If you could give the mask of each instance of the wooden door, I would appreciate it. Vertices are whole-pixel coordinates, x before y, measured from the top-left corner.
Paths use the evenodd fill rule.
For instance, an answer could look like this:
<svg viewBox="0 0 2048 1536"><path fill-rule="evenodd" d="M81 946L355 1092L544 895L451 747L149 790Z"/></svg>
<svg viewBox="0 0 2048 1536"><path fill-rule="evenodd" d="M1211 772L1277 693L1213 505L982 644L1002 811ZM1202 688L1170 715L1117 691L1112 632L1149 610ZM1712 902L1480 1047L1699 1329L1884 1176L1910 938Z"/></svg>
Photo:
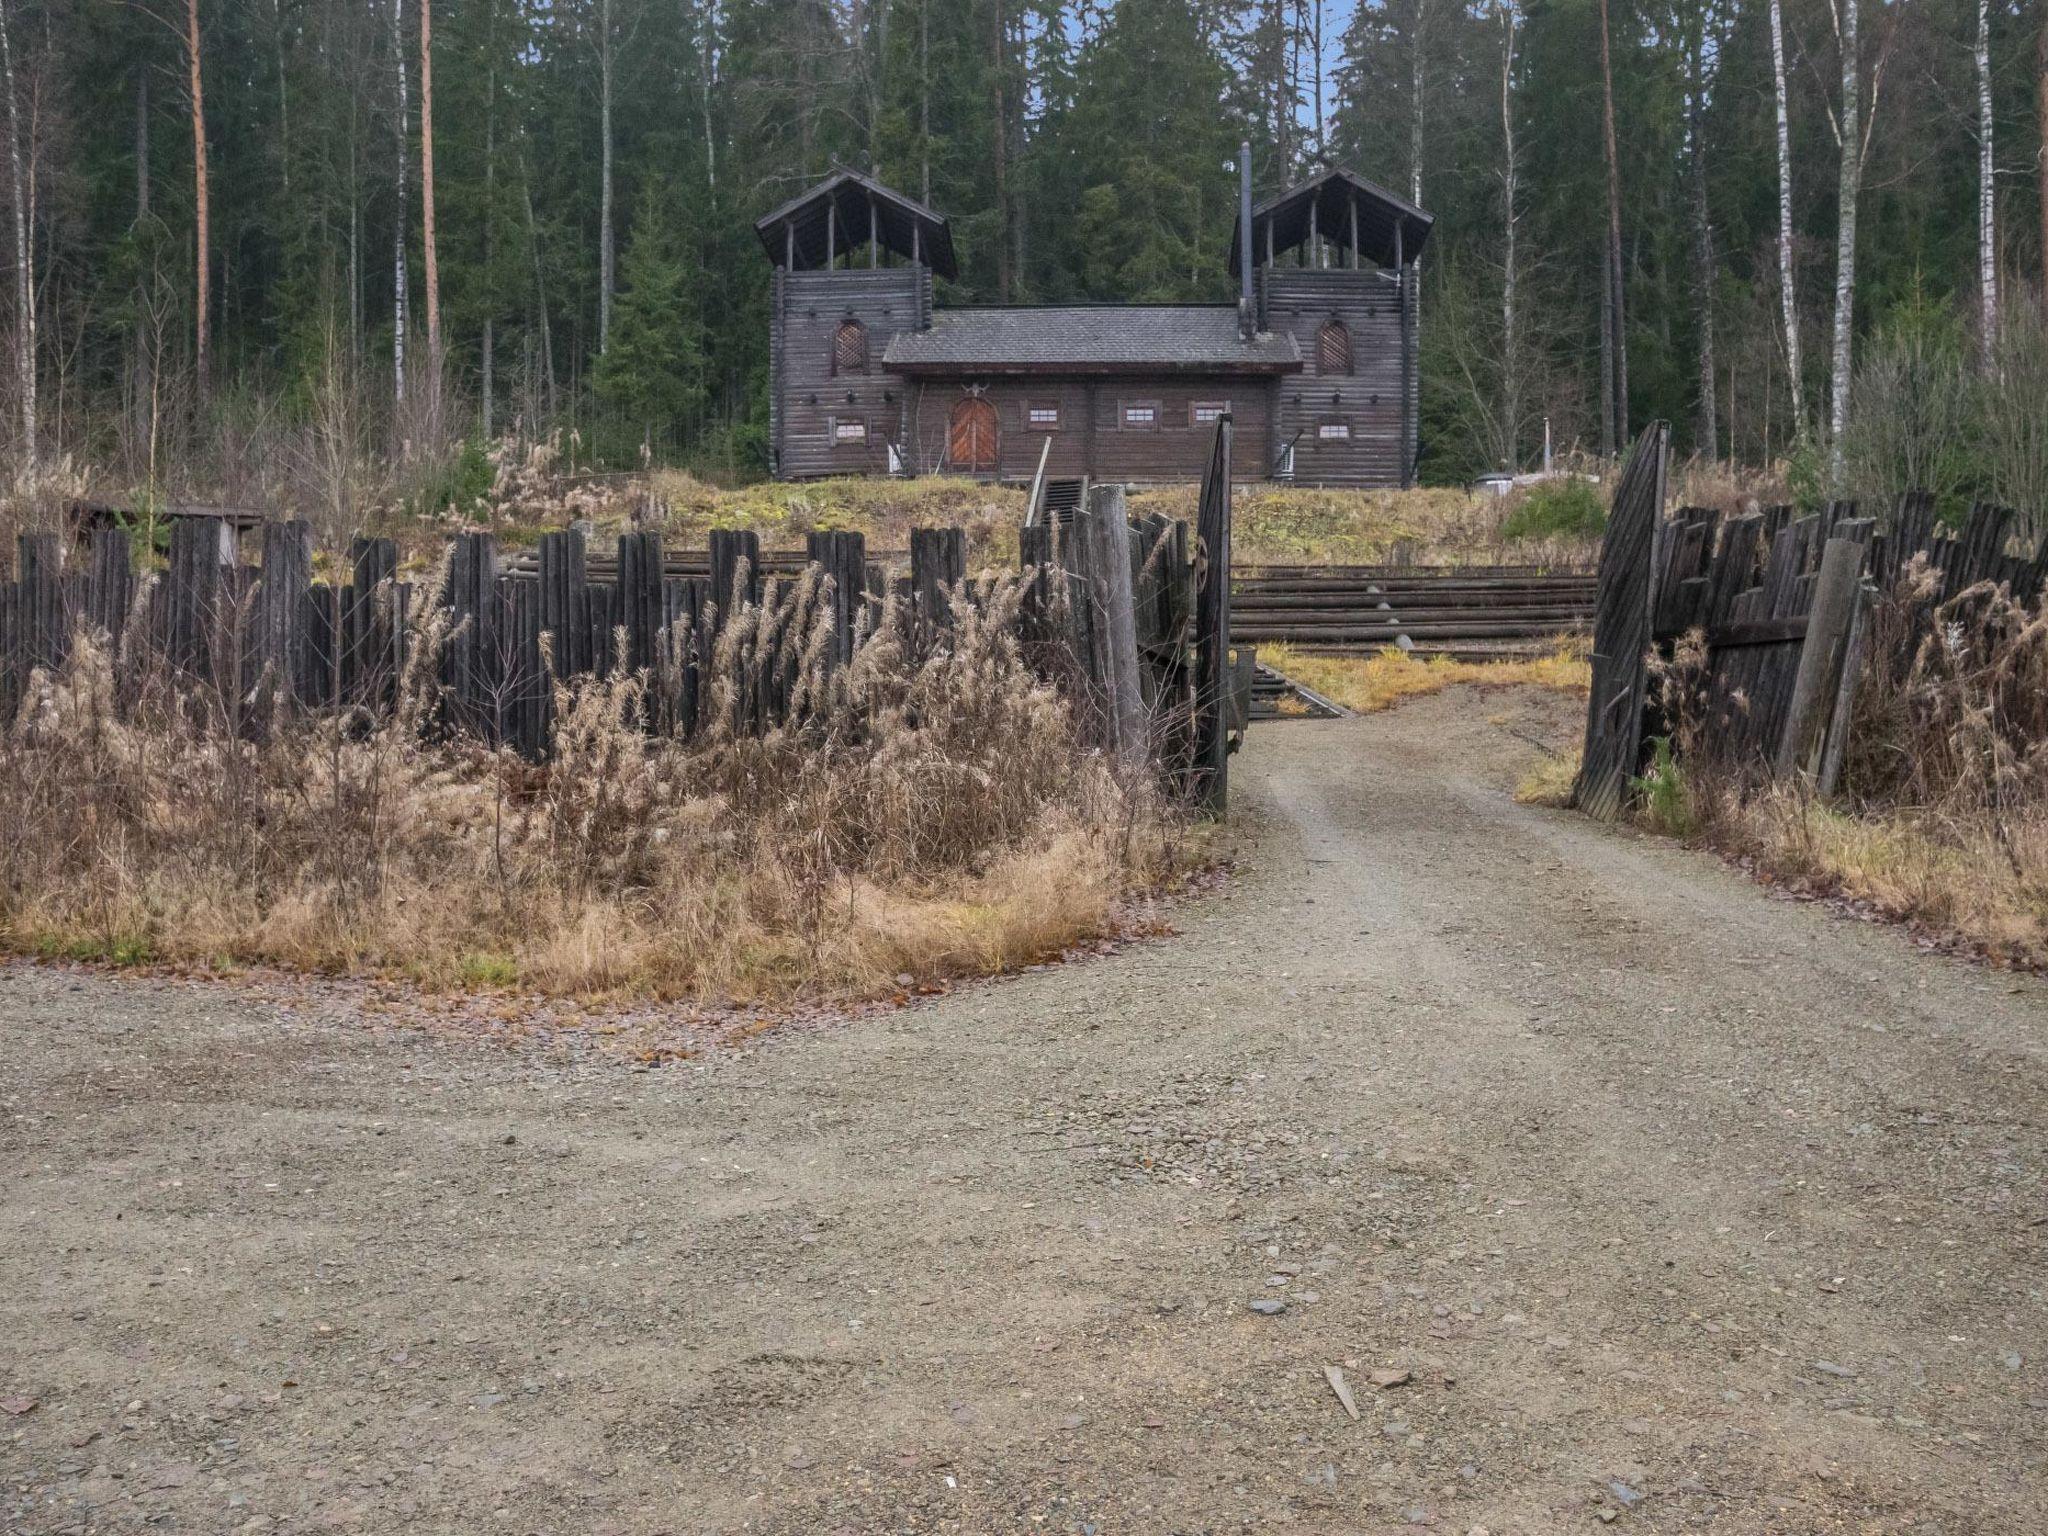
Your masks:
<svg viewBox="0 0 2048 1536"><path fill-rule="evenodd" d="M998 424L995 405L985 397L970 396L961 399L953 407L949 421L947 458L953 470L971 474L994 474L998 466Z"/></svg>

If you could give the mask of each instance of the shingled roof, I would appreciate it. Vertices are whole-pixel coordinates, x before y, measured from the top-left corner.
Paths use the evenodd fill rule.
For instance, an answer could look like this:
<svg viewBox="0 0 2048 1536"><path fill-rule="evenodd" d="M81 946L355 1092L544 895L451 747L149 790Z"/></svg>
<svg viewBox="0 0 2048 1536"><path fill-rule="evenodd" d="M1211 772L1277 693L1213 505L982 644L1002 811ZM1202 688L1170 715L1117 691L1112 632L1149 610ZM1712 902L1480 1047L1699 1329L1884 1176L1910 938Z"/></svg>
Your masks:
<svg viewBox="0 0 2048 1536"><path fill-rule="evenodd" d="M1259 333L1247 342L1240 337L1236 307L1223 306L1102 306L979 308L938 311L929 330L896 334L887 345L883 365L892 371L1069 374L1167 371L1277 373L1299 370L1302 360L1295 339L1285 334Z"/></svg>

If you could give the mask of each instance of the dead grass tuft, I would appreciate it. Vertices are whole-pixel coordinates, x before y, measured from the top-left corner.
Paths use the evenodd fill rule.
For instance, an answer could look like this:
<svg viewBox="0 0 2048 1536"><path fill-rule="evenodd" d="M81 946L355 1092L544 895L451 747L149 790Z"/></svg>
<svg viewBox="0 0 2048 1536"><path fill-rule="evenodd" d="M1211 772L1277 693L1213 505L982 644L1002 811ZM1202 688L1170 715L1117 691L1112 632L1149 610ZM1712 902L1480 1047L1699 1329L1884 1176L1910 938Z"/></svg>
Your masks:
<svg viewBox="0 0 2048 1536"><path fill-rule="evenodd" d="M1590 685L1590 666L1584 641L1571 636L1545 655L1474 663L1443 657L1420 659L1392 647L1364 656L1320 654L1284 645L1261 647L1260 658L1288 677L1359 713L1375 713L1458 684L1535 686L1568 692L1584 692Z"/></svg>

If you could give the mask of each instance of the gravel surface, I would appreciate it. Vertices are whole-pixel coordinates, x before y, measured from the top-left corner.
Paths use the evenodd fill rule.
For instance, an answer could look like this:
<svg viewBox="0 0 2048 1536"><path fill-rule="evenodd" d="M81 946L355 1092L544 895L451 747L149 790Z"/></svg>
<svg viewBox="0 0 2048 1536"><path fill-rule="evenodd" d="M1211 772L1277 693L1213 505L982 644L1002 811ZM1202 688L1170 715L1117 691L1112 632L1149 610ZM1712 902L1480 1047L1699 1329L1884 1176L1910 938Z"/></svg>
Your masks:
<svg viewBox="0 0 2048 1536"><path fill-rule="evenodd" d="M410 1028L343 991L283 1001L245 988L13 967L0 976L0 1522L11 1531L848 1532L1596 1531L2019 1533L2047 1531L2043 984L1920 951L1905 934L1771 897L1711 859L1508 799L1527 736L1569 737L1571 706L1537 694L1458 691L1364 720L1260 727L1234 773L1245 825L1239 878L1179 913L1180 935L908 1007L655 1066Z"/></svg>

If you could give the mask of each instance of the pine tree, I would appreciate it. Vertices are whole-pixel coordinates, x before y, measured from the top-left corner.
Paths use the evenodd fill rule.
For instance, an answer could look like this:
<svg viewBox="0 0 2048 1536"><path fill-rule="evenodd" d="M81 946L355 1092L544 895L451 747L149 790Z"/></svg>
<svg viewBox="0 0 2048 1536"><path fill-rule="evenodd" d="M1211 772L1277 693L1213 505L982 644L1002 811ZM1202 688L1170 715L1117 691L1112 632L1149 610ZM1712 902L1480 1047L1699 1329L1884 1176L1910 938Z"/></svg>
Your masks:
<svg viewBox="0 0 2048 1536"><path fill-rule="evenodd" d="M703 337L691 295L690 266L685 254L680 203L665 181L649 177L622 261L623 289L613 303L610 342L595 364L592 384L598 401L616 417L618 429L636 439L665 437L681 428L701 410L705 399Z"/></svg>

